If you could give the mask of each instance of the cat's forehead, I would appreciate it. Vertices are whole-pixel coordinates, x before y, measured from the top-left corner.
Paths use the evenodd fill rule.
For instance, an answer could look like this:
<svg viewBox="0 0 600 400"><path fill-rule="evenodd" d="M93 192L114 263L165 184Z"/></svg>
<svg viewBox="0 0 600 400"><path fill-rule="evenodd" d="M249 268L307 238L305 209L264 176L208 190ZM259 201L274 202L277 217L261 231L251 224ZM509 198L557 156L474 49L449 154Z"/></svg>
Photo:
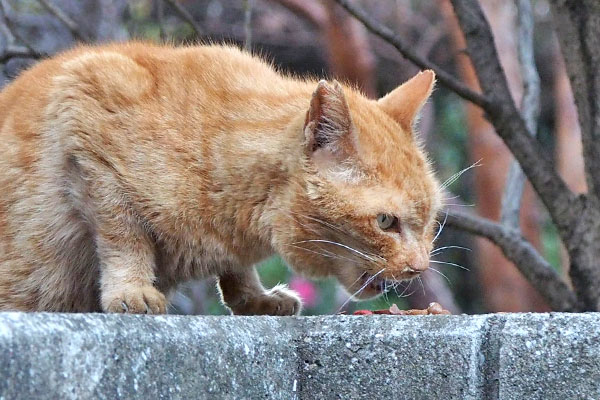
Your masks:
<svg viewBox="0 0 600 400"><path fill-rule="evenodd" d="M382 110L375 101L358 99L350 104L359 152L359 156L373 183L365 187L365 196L373 207L394 212L401 208L405 214L414 216L417 220L424 221L429 219L431 214L436 212L439 202L437 184L425 155L412 133L405 130Z"/></svg>
<svg viewBox="0 0 600 400"><path fill-rule="evenodd" d="M367 169L379 180L394 183L398 186L403 186L407 176L419 177L428 172L428 165L424 154L414 137L412 132L408 132L404 129L377 106L376 101L363 102L362 107L357 104L353 113L353 123L357 138L360 158Z"/></svg>

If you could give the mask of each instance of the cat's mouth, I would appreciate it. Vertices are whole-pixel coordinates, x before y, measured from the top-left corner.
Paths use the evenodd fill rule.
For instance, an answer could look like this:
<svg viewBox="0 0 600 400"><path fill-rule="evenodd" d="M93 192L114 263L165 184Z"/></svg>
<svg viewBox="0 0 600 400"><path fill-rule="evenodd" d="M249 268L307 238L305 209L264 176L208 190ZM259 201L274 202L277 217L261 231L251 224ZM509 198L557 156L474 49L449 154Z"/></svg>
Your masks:
<svg viewBox="0 0 600 400"><path fill-rule="evenodd" d="M372 275L367 273L363 273L359 279L358 284L364 290L374 291L383 293L385 290L387 280L382 277Z"/></svg>
<svg viewBox="0 0 600 400"><path fill-rule="evenodd" d="M374 292L381 293L387 292L390 288L392 288L400 282L409 281L419 276L421 273L414 271L403 271L399 277L393 277L396 279L390 279L379 274L372 274L365 272L360 276L359 281L360 286L365 290Z"/></svg>

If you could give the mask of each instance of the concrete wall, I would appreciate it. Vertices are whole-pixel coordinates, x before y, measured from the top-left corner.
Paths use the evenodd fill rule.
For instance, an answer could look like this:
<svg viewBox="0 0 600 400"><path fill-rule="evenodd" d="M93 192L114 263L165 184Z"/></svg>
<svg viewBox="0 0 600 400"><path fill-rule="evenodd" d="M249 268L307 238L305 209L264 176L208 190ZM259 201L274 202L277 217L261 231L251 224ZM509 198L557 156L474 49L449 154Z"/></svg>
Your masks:
<svg viewBox="0 0 600 400"><path fill-rule="evenodd" d="M600 314L505 314L474 316L400 316L242 317L126 316L93 314L42 314L0 313L0 399L210 399L214 398L237 399L497 399L600 399Z"/></svg>

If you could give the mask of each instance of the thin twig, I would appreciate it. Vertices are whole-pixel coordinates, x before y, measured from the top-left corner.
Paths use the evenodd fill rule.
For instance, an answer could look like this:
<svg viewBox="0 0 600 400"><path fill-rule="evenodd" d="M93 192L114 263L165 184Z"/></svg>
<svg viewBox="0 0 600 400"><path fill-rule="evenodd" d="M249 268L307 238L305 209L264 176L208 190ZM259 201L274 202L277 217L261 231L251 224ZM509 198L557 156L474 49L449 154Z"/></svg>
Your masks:
<svg viewBox="0 0 600 400"><path fill-rule="evenodd" d="M12 32L7 23L8 18L7 14L8 10L5 6L4 0L0 0L0 18L4 23L0 25L0 29L6 40L8 46L13 45L15 41L15 38Z"/></svg>
<svg viewBox="0 0 600 400"><path fill-rule="evenodd" d="M4 19L6 26L6 31L10 34L9 38L9 42L13 44L16 40L20 42L28 49L33 53L36 53L36 51L30 43L23 37L19 33L15 28L11 16L12 10L9 5L5 0L0 0L0 6Z"/></svg>
<svg viewBox="0 0 600 400"><path fill-rule="evenodd" d="M193 29L198 37L202 36L203 32L202 28L198 24L190 13L176 0L164 0L167 2L173 7L180 17L186 21Z"/></svg>
<svg viewBox="0 0 600 400"><path fill-rule="evenodd" d="M252 15L252 6L253 8L252 0L243 0L244 16L244 32L245 36L244 45L244 49L248 51L251 49L252 41L252 29L251 25Z"/></svg>
<svg viewBox="0 0 600 400"><path fill-rule="evenodd" d="M364 25L367 29L393 46L406 58L421 68L434 70L440 83L446 86L465 99L485 109L489 108L489 100L483 95L474 91L468 87L459 80L426 58L421 56L413 51L413 47L407 44L390 29L371 18L365 11L354 5L347 0L334 0Z"/></svg>
<svg viewBox="0 0 600 400"><path fill-rule="evenodd" d="M487 238L499 247L505 256L513 263L544 298L554 311L580 311L581 307L574 293L549 264L526 239L522 237L519 231L509 228L490 220L459 210L451 210L448 214L447 226Z"/></svg>
<svg viewBox="0 0 600 400"><path fill-rule="evenodd" d="M83 42L90 42L89 38L82 32L78 24L74 21L59 8L48 0L37 0L41 5L63 23L69 30L75 38Z"/></svg>
<svg viewBox="0 0 600 400"><path fill-rule="evenodd" d="M518 50L524 89L521 104L521 114L530 134L535 136L539 114L540 79L535 65L534 48L534 21L531 0L516 0L518 12ZM520 211L525 179L523 172L518 162L513 160L510 167L502 200L502 223L508 227L516 230L520 230Z"/></svg>
<svg viewBox="0 0 600 400"><path fill-rule="evenodd" d="M549 212L563 240L567 243L573 233L573 229L583 206L575 194L571 192L557 172L550 157L540 151L536 139L532 137L512 98L504 72L499 60L490 26L484 15L478 0L451 0L455 12L465 36L470 57L485 95L491 100L491 106L487 110L487 115L494 126L496 131L519 162L529 180Z"/></svg>
<svg viewBox="0 0 600 400"><path fill-rule="evenodd" d="M166 36L164 20L164 0L155 0L157 17L157 21L159 28L159 35L162 42L166 42Z"/></svg>
<svg viewBox="0 0 600 400"><path fill-rule="evenodd" d="M9 17L9 13L10 9L8 4L4 0L0 0L0 20L3 20L2 30L7 40L7 45L3 53L0 54L0 63L3 63L14 57L29 58L39 58L43 56L43 54L34 49L29 43L16 32ZM23 44L22 46L14 44L17 40Z"/></svg>

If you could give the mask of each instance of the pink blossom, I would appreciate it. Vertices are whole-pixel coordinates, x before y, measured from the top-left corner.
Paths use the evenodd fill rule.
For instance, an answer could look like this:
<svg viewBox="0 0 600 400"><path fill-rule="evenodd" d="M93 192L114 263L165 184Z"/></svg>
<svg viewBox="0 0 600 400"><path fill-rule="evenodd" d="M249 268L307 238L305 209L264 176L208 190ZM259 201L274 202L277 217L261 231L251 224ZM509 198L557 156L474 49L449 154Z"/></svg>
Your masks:
<svg viewBox="0 0 600 400"><path fill-rule="evenodd" d="M310 281L306 279L300 277L294 276L289 283L289 287L300 295L304 306L309 307L316 306L318 299L318 294L317 289L314 284Z"/></svg>

